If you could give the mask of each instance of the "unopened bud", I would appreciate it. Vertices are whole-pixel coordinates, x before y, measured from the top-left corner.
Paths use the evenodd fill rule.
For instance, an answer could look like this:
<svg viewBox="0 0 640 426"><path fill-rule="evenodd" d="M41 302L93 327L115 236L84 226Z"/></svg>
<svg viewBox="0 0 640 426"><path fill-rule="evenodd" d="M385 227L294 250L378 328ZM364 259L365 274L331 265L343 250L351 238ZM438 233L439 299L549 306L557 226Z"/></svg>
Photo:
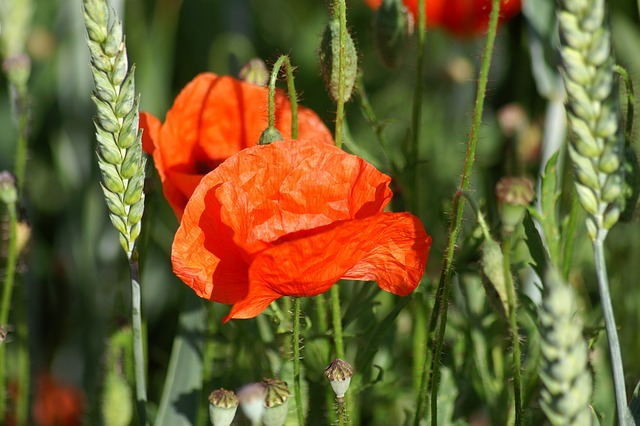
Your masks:
<svg viewBox="0 0 640 426"><path fill-rule="evenodd" d="M351 379L353 375L353 367L346 361L339 359L335 359L325 370L325 375L329 381L335 393L337 398L343 398L349 387Z"/></svg>
<svg viewBox="0 0 640 426"><path fill-rule="evenodd" d="M326 86L332 99L337 102L339 95L340 48L340 25L338 19L332 18L325 28L323 34L319 52L320 66L320 70ZM345 84L343 100L346 102L350 99L355 83L357 75L357 52L352 38L347 30L346 35L345 79Z"/></svg>
<svg viewBox="0 0 640 426"><path fill-rule="evenodd" d="M390 68L394 68L400 63L405 46L408 39L413 34L414 26L413 18L401 0L383 0L382 4L376 11L373 17L373 32L374 44L385 66Z"/></svg>
<svg viewBox="0 0 640 426"><path fill-rule="evenodd" d="M0 201L6 204L15 204L17 200L17 190L15 184L15 179L11 173L7 171L2 171L4 172L0 172Z"/></svg>
<svg viewBox="0 0 640 426"><path fill-rule="evenodd" d="M262 381L266 393L264 401L265 411L262 420L264 426L282 426L286 420L288 409L288 401L290 394L287 383L278 379L266 379Z"/></svg>
<svg viewBox="0 0 640 426"><path fill-rule="evenodd" d="M266 389L263 383L254 383L243 386L237 393L238 399L243 412L245 415L254 425L260 422L265 410L265 405L264 405Z"/></svg>
<svg viewBox="0 0 640 426"><path fill-rule="evenodd" d="M209 406L210 420L213 426L229 426L233 421L239 402L238 398L233 391L226 390L221 388L222 389L214 390L208 397L210 404Z"/></svg>
<svg viewBox="0 0 640 426"><path fill-rule="evenodd" d="M505 232L513 232L518 224L522 222L527 206L532 202L535 194L532 180L525 177L505 177L500 180L496 186L496 194L500 204L502 225Z"/></svg>
<svg viewBox="0 0 640 426"><path fill-rule="evenodd" d="M261 135L259 140L258 145L266 145L270 144L274 142L281 141L284 139L280 131L274 127L269 127L263 131Z"/></svg>
<svg viewBox="0 0 640 426"><path fill-rule="evenodd" d="M252 59L240 69L239 74L240 79L246 82L259 86L267 86L269 79L269 71L265 63L262 59L258 58Z"/></svg>

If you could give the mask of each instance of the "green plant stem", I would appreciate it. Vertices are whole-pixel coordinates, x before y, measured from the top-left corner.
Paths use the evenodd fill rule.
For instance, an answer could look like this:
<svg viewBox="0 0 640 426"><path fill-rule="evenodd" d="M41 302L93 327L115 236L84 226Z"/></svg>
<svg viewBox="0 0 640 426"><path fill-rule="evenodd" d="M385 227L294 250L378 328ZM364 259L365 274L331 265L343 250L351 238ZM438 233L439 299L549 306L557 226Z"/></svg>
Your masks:
<svg viewBox="0 0 640 426"><path fill-rule="evenodd" d="M619 342L609 288L603 245L604 238L596 238L593 244L594 257L600 295L611 360L616 404L618 415L618 425L624 426L629 424L628 419L627 399L622 361Z"/></svg>
<svg viewBox="0 0 640 426"><path fill-rule="evenodd" d="M509 232L505 237L503 244L503 268L505 284L509 309L509 319L510 331L512 339L513 363L513 370L514 377L513 381L514 393L515 425L518 426L522 425L521 376L520 348L519 335L517 320L517 301L515 289L511 272L511 255L513 235Z"/></svg>
<svg viewBox="0 0 640 426"><path fill-rule="evenodd" d="M302 404L301 385L300 362L300 326L301 304L301 299L298 297L293 297L293 305L294 305L292 322L293 320L293 381L296 406L296 410L298 422L301 426L305 424Z"/></svg>
<svg viewBox="0 0 640 426"><path fill-rule="evenodd" d="M15 157L15 166L16 186L19 194L22 194L24 186L24 180L27 157L27 148L29 128L29 116L26 93L22 94L19 94L17 99L19 111L18 124L18 136Z"/></svg>
<svg viewBox="0 0 640 426"><path fill-rule="evenodd" d="M344 102L346 82L346 60L347 38L346 15L346 0L334 0L334 14L337 10L340 28L339 46L340 44L339 55L338 92L338 97L336 103L335 142L337 147L342 148L342 139L344 115Z"/></svg>
<svg viewBox="0 0 640 426"><path fill-rule="evenodd" d="M452 207L452 218L448 242L434 307L430 319L428 331L430 336L437 326L438 330L434 340L432 357L428 349L425 358L423 380L417 402L414 425L419 425L427 395L426 379L429 362L431 366L431 407L432 423L437 424L437 396L439 377L440 359L446 326L448 304L450 291L456 242L461 229L464 203L459 201L457 194ZM478 84L469 143L467 148L462 176L458 193L467 191L470 185L470 178L475 158L476 149L481 122L492 52L495 39L500 8L500 0L493 0L488 32L482 59L479 82Z"/></svg>
<svg viewBox="0 0 640 426"><path fill-rule="evenodd" d="M418 0L418 23L417 34L418 44L417 49L416 78L412 110L411 143L407 151L410 161L414 162L412 167L411 180L411 194L410 205L415 210L417 206L417 186L416 181L418 174L416 169L418 162L420 135L422 111L422 102L424 86L424 60L426 49L426 11L425 0Z"/></svg>
<svg viewBox="0 0 640 426"><path fill-rule="evenodd" d="M330 290L332 313L332 317L334 340L335 349L337 358L344 359L345 355L343 339L342 324L342 318L340 300L340 293L338 285L333 285Z"/></svg>
<svg viewBox="0 0 640 426"><path fill-rule="evenodd" d="M562 278L566 281L568 281L571 267L571 261L574 249L578 220L578 215L580 207L579 200L574 188L571 192L571 206L569 214L568 221L563 233L564 242L562 252Z"/></svg>
<svg viewBox="0 0 640 426"><path fill-rule="evenodd" d="M292 139L297 139L298 135L298 114L297 93L296 93L292 67L289 57L286 55L281 55L275 63L270 77L268 103L268 126L271 128L275 127L275 95L276 83L279 72L284 63L286 66L287 85L292 114L291 129L291 133Z"/></svg>
<svg viewBox="0 0 640 426"><path fill-rule="evenodd" d="M7 206L7 212L9 219L9 235L7 260L4 277L2 300L0 311L0 325L6 327L8 322L9 312L11 302L14 283L15 270L18 256L17 249L17 211L15 203L10 203L5 205ZM7 398L6 373L6 343L0 344L0 420L6 419L6 402Z"/></svg>
<svg viewBox="0 0 640 426"><path fill-rule="evenodd" d="M140 285L137 250L132 255L129 259L129 264L131 281L132 299L132 305L131 309L132 315L133 346L134 356L134 365L136 388L136 395L139 424L143 425L147 425L146 414L146 404L147 400L146 385L146 374L142 323L141 306L141 289Z"/></svg>

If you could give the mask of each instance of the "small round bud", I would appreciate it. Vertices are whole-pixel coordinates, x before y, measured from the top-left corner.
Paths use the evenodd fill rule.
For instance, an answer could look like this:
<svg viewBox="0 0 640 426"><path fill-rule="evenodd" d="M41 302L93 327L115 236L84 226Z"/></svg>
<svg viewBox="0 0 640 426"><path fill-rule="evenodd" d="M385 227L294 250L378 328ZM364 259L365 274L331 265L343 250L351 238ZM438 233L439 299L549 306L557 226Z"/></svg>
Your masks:
<svg viewBox="0 0 640 426"><path fill-rule="evenodd" d="M496 186L496 193L501 209L501 219L504 232L513 232L515 228L523 219L526 208L533 200L535 195L532 180L525 177L503 177Z"/></svg>
<svg viewBox="0 0 640 426"><path fill-rule="evenodd" d="M265 63L262 59L258 58L252 59L240 69L239 74L239 78L244 81L258 86L267 86L269 79L269 71Z"/></svg>
<svg viewBox="0 0 640 426"><path fill-rule="evenodd" d="M340 25L338 19L335 18L330 20L324 30L319 52L320 70L326 86L332 99L336 102L339 96L340 44ZM355 45L351 36L347 30L346 37L345 85L343 101L346 102L350 99L355 83L357 75L357 64L358 60Z"/></svg>
<svg viewBox="0 0 640 426"><path fill-rule="evenodd" d="M337 398L343 398L349 387L351 378L353 375L353 367L346 361L339 359L335 359L325 370L325 375L329 381L335 393Z"/></svg>
<svg viewBox="0 0 640 426"><path fill-rule="evenodd" d="M267 145L275 142L284 140L282 134L274 127L269 127L263 131L261 135L259 140L258 145Z"/></svg>
<svg viewBox="0 0 640 426"><path fill-rule="evenodd" d="M11 173L7 171L2 171L4 172L0 172L0 201L6 204L12 204L16 203L17 199L17 191L15 183L15 179Z"/></svg>
<svg viewBox="0 0 640 426"><path fill-rule="evenodd" d="M376 11L373 17L373 32L374 44L384 65L390 68L395 68L400 62L408 39L413 34L414 26L413 18L401 0L383 0L382 4Z"/></svg>
<svg viewBox="0 0 640 426"><path fill-rule="evenodd" d="M214 390L208 397L210 404L209 406L210 420L213 426L229 426L233 421L239 402L238 398L233 391L226 390L221 388L222 389Z"/></svg>
<svg viewBox="0 0 640 426"><path fill-rule="evenodd" d="M278 379L266 379L262 382L265 387L265 391L266 393L264 401L265 411L262 420L264 426L282 426L286 420L288 409L288 401L290 394L287 383Z"/></svg>
<svg viewBox="0 0 640 426"><path fill-rule="evenodd" d="M265 398L266 390L263 383L254 383L243 386L237 393L238 399L243 412L247 418L251 421L252 424L259 424L265 411Z"/></svg>

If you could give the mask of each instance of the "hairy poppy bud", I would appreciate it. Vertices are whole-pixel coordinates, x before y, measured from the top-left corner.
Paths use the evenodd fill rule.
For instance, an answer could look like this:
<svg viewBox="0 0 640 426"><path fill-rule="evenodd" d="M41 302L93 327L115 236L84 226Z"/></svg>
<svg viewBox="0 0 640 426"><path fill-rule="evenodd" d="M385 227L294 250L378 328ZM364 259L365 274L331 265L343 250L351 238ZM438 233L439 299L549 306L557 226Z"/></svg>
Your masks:
<svg viewBox="0 0 640 426"><path fill-rule="evenodd" d="M624 181L622 191L622 196L624 200L622 204L622 210L620 214L620 220L624 222L630 221L637 206L640 193L640 168L636 154L633 148L627 146L625 148L622 167L624 170Z"/></svg>
<svg viewBox="0 0 640 426"><path fill-rule="evenodd" d="M338 19L333 18L329 21L323 33L319 54L320 64L320 70L328 91L333 100L337 102L339 95L340 45L340 25ZM354 42L347 30L346 37L346 53L344 102L349 100L353 91L357 75L357 54Z"/></svg>
<svg viewBox="0 0 640 426"><path fill-rule="evenodd" d="M524 216L526 208L533 200L535 194L532 180L525 177L505 177L500 180L496 186L496 194L500 204L502 225L505 232L513 232L515 228L522 220Z"/></svg>
<svg viewBox="0 0 640 426"><path fill-rule="evenodd" d="M252 59L240 69L239 74L240 79L248 83L260 86L267 86L269 79L269 71L266 65L262 59L258 58Z"/></svg>
<svg viewBox="0 0 640 426"><path fill-rule="evenodd" d="M349 387L351 379L353 375L353 368L350 363L340 359L334 359L325 371L325 375L329 381L335 393L337 398L343 398Z"/></svg>
<svg viewBox="0 0 640 426"><path fill-rule="evenodd" d="M402 4L401 0L383 0L381 7L377 9L373 17L373 32L374 44L384 65L390 68L394 68L400 63L407 40L413 34L414 26L413 18L406 7Z"/></svg>
<svg viewBox="0 0 640 426"><path fill-rule="evenodd" d="M214 390L208 397L210 404L209 406L210 420L213 426L229 426L232 422L235 416L239 402L238 398L233 391L226 390L221 388L222 389Z"/></svg>
<svg viewBox="0 0 640 426"><path fill-rule="evenodd" d="M288 409L288 401L290 394L287 383L278 379L266 379L262 382L265 387L266 393L264 400L265 410L262 420L264 426L282 426L286 420Z"/></svg>
<svg viewBox="0 0 640 426"><path fill-rule="evenodd" d="M282 141L284 139L281 133L274 127L269 127L263 131L261 135L259 140L258 145L267 145L277 141Z"/></svg>

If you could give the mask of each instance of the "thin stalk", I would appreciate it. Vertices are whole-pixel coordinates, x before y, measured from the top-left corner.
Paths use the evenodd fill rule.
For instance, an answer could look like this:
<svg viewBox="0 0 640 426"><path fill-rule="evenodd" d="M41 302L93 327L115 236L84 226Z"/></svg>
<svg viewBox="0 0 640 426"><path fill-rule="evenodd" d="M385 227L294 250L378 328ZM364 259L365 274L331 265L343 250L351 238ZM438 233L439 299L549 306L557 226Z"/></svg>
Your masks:
<svg viewBox="0 0 640 426"><path fill-rule="evenodd" d="M129 259L129 264L131 281L132 301L132 321L134 361L134 367L136 387L136 395L139 424L143 425L147 425L146 414L146 404L147 400L146 385L146 375L142 324L141 309L141 291L138 264L138 259L137 252L135 251Z"/></svg>
<svg viewBox="0 0 640 426"><path fill-rule="evenodd" d="M507 233L503 245L503 270L509 310L509 323L512 342L514 378L513 382L514 392L515 426L522 426L522 415L521 364L520 359L521 355L517 319L517 302L514 283L511 271L511 259L512 241L513 237L511 233Z"/></svg>
<svg viewBox="0 0 640 426"><path fill-rule="evenodd" d="M275 86L280 69L284 63L285 64L287 80L287 84L289 99L291 106L292 115L291 128L291 133L292 139L297 139L298 135L298 106L292 67L289 57L286 55L281 55L275 63L270 77L268 101L268 125L271 129L275 127Z"/></svg>
<svg viewBox="0 0 640 426"><path fill-rule="evenodd" d="M19 392L16 409L17 417L17 424L28 424L29 409L30 381L30 359L28 345L28 327L26 307L26 289L24 284L17 287L17 298L20 302L16 303L17 319L18 327L16 331L18 342L18 353L17 366L19 385Z"/></svg>
<svg viewBox="0 0 640 426"><path fill-rule="evenodd" d="M29 129L29 117L27 97L26 93L22 94L18 94L18 100L17 98L19 112L18 125L18 136L15 157L15 166L16 186L19 194L22 194L24 186L24 180L27 157L27 148Z"/></svg>
<svg viewBox="0 0 640 426"><path fill-rule="evenodd" d="M298 297L293 297L293 306L294 304L293 314L293 379L296 407L296 411L298 422L301 426L305 424L302 404L301 385L300 362L300 326L301 304L301 299Z"/></svg>
<svg viewBox="0 0 640 426"><path fill-rule="evenodd" d="M574 249L576 232L577 230L578 216L580 205L576 192L572 189L571 194L571 206L568 221L563 233L564 242L562 250L562 278L566 281L568 281L571 265L571 261Z"/></svg>
<svg viewBox="0 0 640 426"><path fill-rule="evenodd" d="M416 84L413 101L412 114L411 141L411 145L407 151L410 161L414 161L413 172L410 173L412 186L415 185L411 192L411 198L410 202L414 209L417 207L417 189L416 180L418 175L416 170L418 162L419 147L422 110L422 99L424 87L424 60L426 49L426 22L427 18L426 13L425 0L418 0L418 29L417 33L418 43L417 49Z"/></svg>
<svg viewBox="0 0 640 426"><path fill-rule="evenodd" d="M624 377L623 367L619 342L609 289L606 265L604 255L603 242L604 238L596 238L593 243L595 265L603 314L608 341L612 367L616 404L618 415L618 425L624 426L629 424L628 419L627 398Z"/></svg>
<svg viewBox="0 0 640 426"><path fill-rule="evenodd" d="M313 297L316 306L318 331L322 338L326 339L329 328L325 300L323 294ZM329 424L335 424L336 420L336 411L328 409L330 408L334 402L335 394L331 388L326 388L325 397L326 395L326 401L327 413L329 417ZM328 365L331 360L327 358L324 362ZM331 347L327 344L327 348ZM325 343L327 343L325 339ZM328 356L329 352L327 352Z"/></svg>
<svg viewBox="0 0 640 426"><path fill-rule="evenodd" d="M339 55L338 91L336 111L335 136L335 142L337 147L341 148L342 144L344 115L344 102L346 82L346 60L347 38L346 15L346 0L334 0L334 14L337 10L340 28L339 46L340 44Z"/></svg>
<svg viewBox="0 0 640 426"><path fill-rule="evenodd" d="M338 285L333 285L330 290L332 313L332 318L335 349L337 358L344 359L345 355L343 339L341 307L340 302L340 293Z"/></svg>
<svg viewBox="0 0 640 426"><path fill-rule="evenodd" d="M7 261L6 265L2 298L2 303L0 309L0 325L6 327L8 322L9 312L14 283L14 278L18 255L17 250L17 211L15 203L6 203L9 220L9 235ZM6 419L6 414L7 389L6 382L6 343L0 344L0 419Z"/></svg>
<svg viewBox="0 0 640 426"><path fill-rule="evenodd" d="M453 204L451 225L448 242L434 308L430 317L429 334L438 326L437 334L434 341L433 357L427 349L425 358L424 371L428 371L427 364L430 360L431 366L431 407L432 423L437 423L437 396L439 377L440 359L446 326L447 312L453 268L453 263L457 239L461 229L464 207L464 203L459 201L457 194ZM467 191L470 185L470 178L474 162L479 130L481 123L488 76L495 39L500 8L500 0L493 0L488 32L482 59L480 74L476 97L469 143L467 148L459 192ZM416 406L416 413L413 424L418 425L423 415L422 411L426 400L427 392L426 388L427 384L425 379L421 385L421 389Z"/></svg>

